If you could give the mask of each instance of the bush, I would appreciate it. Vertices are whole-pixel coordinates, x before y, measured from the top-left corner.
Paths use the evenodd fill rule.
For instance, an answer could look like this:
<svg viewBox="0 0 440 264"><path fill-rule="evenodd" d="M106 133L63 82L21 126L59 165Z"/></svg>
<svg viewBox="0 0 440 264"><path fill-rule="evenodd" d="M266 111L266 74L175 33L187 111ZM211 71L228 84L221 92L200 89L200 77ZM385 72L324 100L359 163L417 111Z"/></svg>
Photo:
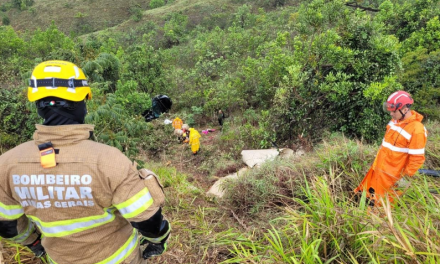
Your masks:
<svg viewBox="0 0 440 264"><path fill-rule="evenodd" d="M0 11L5 12L6 12L11 8L10 5L11 4L7 4L5 3L1 5L0 6Z"/></svg>
<svg viewBox="0 0 440 264"><path fill-rule="evenodd" d="M54 55L53 52L61 55L64 51L67 54L71 54L75 46L74 41L68 36L58 29L56 25L52 21L52 24L44 31L39 29L31 33L31 38L27 47L28 56L35 58L41 58L43 61ZM73 55L67 55L68 57Z"/></svg>
<svg viewBox="0 0 440 264"><path fill-rule="evenodd" d="M130 115L130 112L121 103L120 99L125 100L126 98L119 98L113 94L109 94L105 96L94 93L94 99L88 103L88 114L85 119L86 123L90 123L95 125L95 135L99 142L115 147L126 154L130 159L135 159L141 148L143 137L153 128L145 122L143 117L139 115L137 116ZM105 103L101 105L101 101L105 101Z"/></svg>
<svg viewBox="0 0 440 264"><path fill-rule="evenodd" d="M150 8L153 9L161 7L165 5L165 1L163 0L151 0L150 3Z"/></svg>
<svg viewBox="0 0 440 264"><path fill-rule="evenodd" d="M3 16L2 20L2 24L6 26L6 25L10 25L10 21L9 17L5 16Z"/></svg>
<svg viewBox="0 0 440 264"><path fill-rule="evenodd" d="M122 60L124 61L126 66L122 76L122 80L135 80L138 84L138 91L150 94L154 94L158 93L165 94L167 93L167 87L163 70L162 65L163 58L160 50L156 50L152 47L144 44L142 45L132 46L127 50L126 54Z"/></svg>
<svg viewBox="0 0 440 264"><path fill-rule="evenodd" d="M186 27L188 23L188 18L187 16L182 14L183 13L173 13L168 16L168 17L163 28L164 33L165 43L164 42L165 47L169 48L182 42L184 35L186 32Z"/></svg>
<svg viewBox="0 0 440 264"><path fill-rule="evenodd" d="M132 14L131 18L136 22L138 22L142 19L143 13L142 9L138 7L135 7L130 9L130 13Z"/></svg>
<svg viewBox="0 0 440 264"><path fill-rule="evenodd" d="M16 146L21 143L31 140L33 132L35 131L35 124L41 121L34 106L32 110L30 107L32 104L28 103L26 96L19 87L10 90L6 89L0 89L0 107L0 118L1 122L0 129L0 148L4 151Z"/></svg>
<svg viewBox="0 0 440 264"><path fill-rule="evenodd" d="M414 109L424 115L424 117L430 120L440 120L440 93L439 89L440 77L438 73L440 70L440 48L439 50L428 53L426 49L419 49L415 51L406 53L402 59L404 69L406 70L399 74L399 80L405 89L413 95L415 101L414 105Z"/></svg>
<svg viewBox="0 0 440 264"><path fill-rule="evenodd" d="M12 6L20 10L24 10L28 7L32 6L34 4L34 0L11 0Z"/></svg>

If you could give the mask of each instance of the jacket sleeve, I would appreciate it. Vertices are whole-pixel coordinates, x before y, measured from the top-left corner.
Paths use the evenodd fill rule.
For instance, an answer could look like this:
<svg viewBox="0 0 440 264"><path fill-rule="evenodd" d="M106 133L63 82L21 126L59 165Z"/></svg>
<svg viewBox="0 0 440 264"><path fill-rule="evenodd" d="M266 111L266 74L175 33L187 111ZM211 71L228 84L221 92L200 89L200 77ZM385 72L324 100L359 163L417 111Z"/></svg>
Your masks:
<svg viewBox="0 0 440 264"><path fill-rule="evenodd" d="M0 236L13 242L25 245L29 244L33 242L38 238L39 234L37 234L34 224L24 215L24 211L20 203L14 200L10 194L0 186Z"/></svg>
<svg viewBox="0 0 440 264"><path fill-rule="evenodd" d="M404 171L404 175L413 176L417 171L423 164L425 160L425 149L427 138L427 133L426 129L422 126L423 130L419 131L412 135L410 143L408 149L408 163Z"/></svg>
<svg viewBox="0 0 440 264"><path fill-rule="evenodd" d="M162 214L161 209L165 201L165 196L161 185L154 173L145 169L137 170L135 162L128 169L127 175L122 181L116 189L113 196L113 204L119 211L123 217L130 221L133 226L139 230L141 234L149 238L151 242L158 243L166 239L170 232L170 225L164 218Z"/></svg>
<svg viewBox="0 0 440 264"><path fill-rule="evenodd" d="M121 174L124 175L121 180L113 190L113 195L112 202L113 206L117 208L123 217L130 221L135 221L135 222L147 220L155 214L161 206L156 202L158 198L154 197L151 190L147 186L145 181L141 177L140 173L136 167L136 163L132 163L124 156L123 158L127 160L128 164L125 162L123 163L127 164Z"/></svg>

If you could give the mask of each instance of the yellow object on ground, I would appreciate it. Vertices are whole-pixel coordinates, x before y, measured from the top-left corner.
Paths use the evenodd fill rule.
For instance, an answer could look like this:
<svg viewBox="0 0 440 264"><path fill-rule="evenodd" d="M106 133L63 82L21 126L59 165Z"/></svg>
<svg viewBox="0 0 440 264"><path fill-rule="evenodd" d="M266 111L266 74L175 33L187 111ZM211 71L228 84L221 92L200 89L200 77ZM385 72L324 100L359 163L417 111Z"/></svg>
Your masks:
<svg viewBox="0 0 440 264"><path fill-rule="evenodd" d="M190 128L189 131L190 131L189 140L189 144L191 147L191 151L192 149L193 154L195 154L199 151L200 147L200 143L199 139L201 136L198 131L193 128Z"/></svg>

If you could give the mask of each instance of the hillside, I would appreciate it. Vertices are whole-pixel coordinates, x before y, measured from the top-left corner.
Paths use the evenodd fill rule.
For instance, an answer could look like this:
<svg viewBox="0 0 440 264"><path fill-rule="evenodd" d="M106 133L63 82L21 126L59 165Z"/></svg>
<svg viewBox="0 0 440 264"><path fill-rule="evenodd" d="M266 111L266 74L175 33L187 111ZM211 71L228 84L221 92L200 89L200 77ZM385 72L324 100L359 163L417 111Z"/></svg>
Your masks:
<svg viewBox="0 0 440 264"><path fill-rule="evenodd" d="M58 27L62 31L68 35L72 32L85 33L101 30L118 25L128 20L133 13L134 8L147 9L148 5L147 1L120 1L116 0L102 1L93 0L89 1L75 0L71 1L67 0L53 1L41 1L37 0L31 5L20 10L20 7L12 7L3 14L10 18L10 25L19 31L34 30L38 28L43 29L47 28L53 21ZM10 0L0 0L0 6L12 5Z"/></svg>
<svg viewBox="0 0 440 264"><path fill-rule="evenodd" d="M327 139L301 158L283 160L277 159L250 171L236 182L228 184L225 198L220 200L204 195L213 181L198 170L206 157L202 154L212 151L221 145L222 133L214 133L202 137L202 152L195 156L190 155L189 146L170 141L172 152L154 162L150 160L146 165L160 176L167 195L167 204L164 209L165 214L172 224L173 230L166 254L154 259L155 263L316 263L323 259L334 259L342 263L370 263L369 253L382 260L405 257L416 262L426 263L427 259L438 260L439 247L435 246L440 239L438 211L440 179L419 175L409 180L411 186L396 207L373 213L367 213L366 209L353 201L351 191L360 180L373 159L378 146L365 145L361 142L348 139L340 134L327 135ZM440 154L438 138L440 134L438 123L426 124L432 139L427 148L428 155L425 168L437 168L440 164L436 157ZM16 249L3 242L3 259L8 263L38 264L42 263L25 250L21 248L19 260L13 260ZM402 238L411 237L409 249ZM237 161L236 169L245 166L242 162ZM236 120L231 120L230 127L236 127ZM218 162L225 162L226 157L218 157ZM217 174L218 177L226 176L225 172Z"/></svg>
<svg viewBox="0 0 440 264"><path fill-rule="evenodd" d="M216 14L234 12L238 6L241 6L240 1L222 0L215 1L211 0L206 1L202 0L174 0L166 1L166 5L156 8L150 8L150 1L142 1L136 0L124 1L112 0L108 1L98 0L91 0L85 1L81 0L67 1L69 0L51 1L40 0L34 1L29 1L28 6L20 8L16 1L6 0L0 0L1 13L2 17L8 17L10 21L10 25L18 31L45 29L53 22L57 25L58 29L67 34L75 33L77 35L82 35L103 30L111 30L122 32L135 29L147 21L162 24L165 17L169 14L175 12L179 12L189 17L189 27L194 27L200 24L204 19ZM270 6L270 0L265 5Z"/></svg>

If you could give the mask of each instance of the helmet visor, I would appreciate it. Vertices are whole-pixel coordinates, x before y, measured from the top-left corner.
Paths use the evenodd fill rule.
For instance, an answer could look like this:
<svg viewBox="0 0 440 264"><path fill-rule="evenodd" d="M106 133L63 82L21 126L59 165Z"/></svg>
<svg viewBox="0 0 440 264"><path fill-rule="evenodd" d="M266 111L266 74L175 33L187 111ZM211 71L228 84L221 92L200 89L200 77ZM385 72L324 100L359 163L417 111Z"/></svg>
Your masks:
<svg viewBox="0 0 440 264"><path fill-rule="evenodd" d="M386 102L384 102L383 105L383 110L386 112L393 112L398 110L402 104L401 103L393 104Z"/></svg>

